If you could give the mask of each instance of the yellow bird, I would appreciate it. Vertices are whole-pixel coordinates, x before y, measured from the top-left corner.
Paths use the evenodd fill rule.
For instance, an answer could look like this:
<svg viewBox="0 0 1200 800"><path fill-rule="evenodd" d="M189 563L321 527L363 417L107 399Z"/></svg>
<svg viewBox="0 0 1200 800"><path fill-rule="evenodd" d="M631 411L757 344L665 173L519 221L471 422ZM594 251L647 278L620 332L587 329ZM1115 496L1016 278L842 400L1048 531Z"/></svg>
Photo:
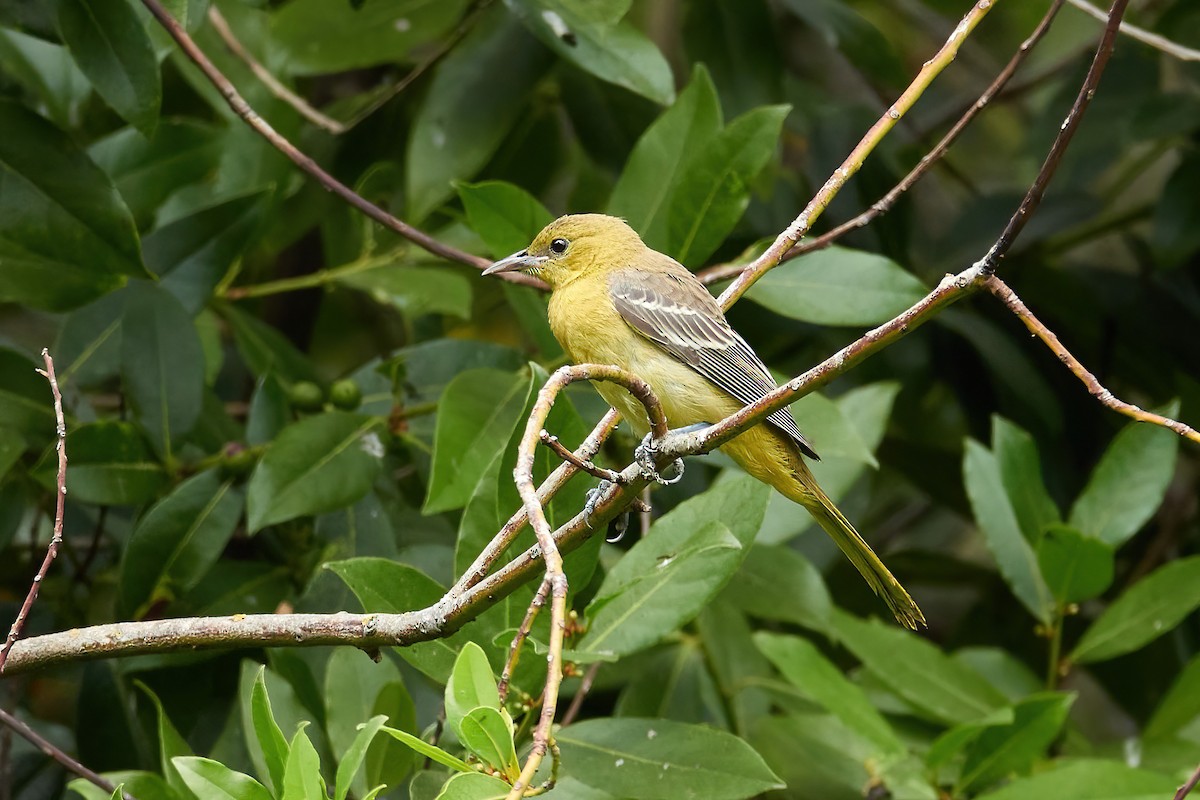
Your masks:
<svg viewBox="0 0 1200 800"><path fill-rule="evenodd" d="M730 327L716 301L690 271L670 257L646 246L637 233L621 219L597 213L564 216L546 226L527 248L491 265L484 275L518 271L541 278L552 288L548 316L553 333L573 362L616 365L639 376L652 387L673 427L717 422L776 388L776 383L754 350ZM825 530L903 625L914 629L926 621L912 598L818 485L802 457L819 458L800 431L787 408L782 408L720 448L748 473L804 507ZM644 437L650 426L643 407L620 386L597 382L598 392Z"/></svg>

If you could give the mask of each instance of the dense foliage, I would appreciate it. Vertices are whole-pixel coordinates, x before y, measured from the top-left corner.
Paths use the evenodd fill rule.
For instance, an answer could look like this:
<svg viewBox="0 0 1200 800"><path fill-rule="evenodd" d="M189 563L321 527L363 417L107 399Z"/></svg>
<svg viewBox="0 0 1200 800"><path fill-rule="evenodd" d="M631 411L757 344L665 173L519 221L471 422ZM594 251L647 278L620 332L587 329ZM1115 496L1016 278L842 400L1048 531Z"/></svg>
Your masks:
<svg viewBox="0 0 1200 800"><path fill-rule="evenodd" d="M432 256L336 199L245 125L137 1L0 2L0 617L13 619L50 540L55 492L54 411L38 353L49 346L63 387L70 463L64 548L43 584L24 636L123 620L263 613L411 610L434 603L520 504L511 477L517 440L538 388L565 357L546 327L544 296ZM1196 445L1105 409L998 301L981 294L953 307L792 409L823 459L813 471L924 608L929 630L903 632L806 514L715 455L692 460L683 482L653 493L654 524L614 545L596 535L566 559L574 612L561 717L586 672L596 683L558 736L562 767L551 798L1168 798L1200 761L1200 537ZM170 9L261 116L344 183L440 240L489 259L518 250L557 213L600 210L623 216L653 245L695 269L741 257L781 231L957 24L967 0L356 0L219 0L220 14L264 68L349 130L333 135L275 96L223 42L205 0L170 0ZM352 797L501 798L521 766L545 677L546 613L540 616L504 701L494 684L537 583L520 587L449 638L382 652L379 664L351 647L223 649L82 662L5 677L4 705L46 737L141 800ZM1041 208L1000 274L1116 395L1195 425L1200 418L1200 66L1122 36L1093 106ZM895 209L838 243L771 271L728 316L779 375L796 375L980 257L1017 206L1078 88L1103 25L1067 5L1001 97ZM1050 3L998 1L959 55L830 207L818 232L870 205L918 161L1007 61ZM109 796L4 729L0 797ZM1200 5L1186 0L1134 3L1128 19L1186 46L1200 47ZM593 390L577 383L555 407L547 428L574 448L606 408ZM577 513L595 479L578 475L548 506L552 525ZM622 467L634 442L619 432L599 460ZM542 450L538 475L557 463Z"/></svg>

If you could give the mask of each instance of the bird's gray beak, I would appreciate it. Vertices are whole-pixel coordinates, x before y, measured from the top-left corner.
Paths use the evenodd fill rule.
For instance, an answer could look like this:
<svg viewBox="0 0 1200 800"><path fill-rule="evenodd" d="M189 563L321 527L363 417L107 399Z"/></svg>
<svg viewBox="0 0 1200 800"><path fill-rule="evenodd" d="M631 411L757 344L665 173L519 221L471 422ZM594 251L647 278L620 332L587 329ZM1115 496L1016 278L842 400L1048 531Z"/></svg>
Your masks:
<svg viewBox="0 0 1200 800"><path fill-rule="evenodd" d="M483 271L484 276L517 271L523 271L540 266L547 260L547 256L531 256L527 250L523 250L495 262Z"/></svg>

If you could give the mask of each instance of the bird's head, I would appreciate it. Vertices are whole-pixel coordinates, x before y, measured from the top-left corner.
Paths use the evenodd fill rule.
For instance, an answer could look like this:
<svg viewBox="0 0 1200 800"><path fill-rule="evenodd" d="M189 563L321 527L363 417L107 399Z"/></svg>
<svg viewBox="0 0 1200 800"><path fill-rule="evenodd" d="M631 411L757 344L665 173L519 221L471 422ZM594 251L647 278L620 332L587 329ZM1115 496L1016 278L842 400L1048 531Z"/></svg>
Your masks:
<svg viewBox="0 0 1200 800"><path fill-rule="evenodd" d="M581 277L600 274L619 267L628 266L645 247L638 234L620 218L599 214L579 214L563 216L547 225L527 248L494 263L482 273L488 275L509 272L521 272L541 278L554 290Z"/></svg>

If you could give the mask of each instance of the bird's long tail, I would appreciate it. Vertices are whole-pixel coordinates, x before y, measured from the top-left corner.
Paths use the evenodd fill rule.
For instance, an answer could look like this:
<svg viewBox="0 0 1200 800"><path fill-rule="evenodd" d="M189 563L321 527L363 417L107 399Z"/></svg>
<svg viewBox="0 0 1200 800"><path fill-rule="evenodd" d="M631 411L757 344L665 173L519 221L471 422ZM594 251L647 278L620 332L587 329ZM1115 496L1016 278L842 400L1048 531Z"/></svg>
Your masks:
<svg viewBox="0 0 1200 800"><path fill-rule="evenodd" d="M913 630L926 623L923 613L899 581L895 578L853 526L813 480L802 489L798 481L791 491L784 492L790 499L803 505L854 565L875 593L884 601L900 623Z"/></svg>

